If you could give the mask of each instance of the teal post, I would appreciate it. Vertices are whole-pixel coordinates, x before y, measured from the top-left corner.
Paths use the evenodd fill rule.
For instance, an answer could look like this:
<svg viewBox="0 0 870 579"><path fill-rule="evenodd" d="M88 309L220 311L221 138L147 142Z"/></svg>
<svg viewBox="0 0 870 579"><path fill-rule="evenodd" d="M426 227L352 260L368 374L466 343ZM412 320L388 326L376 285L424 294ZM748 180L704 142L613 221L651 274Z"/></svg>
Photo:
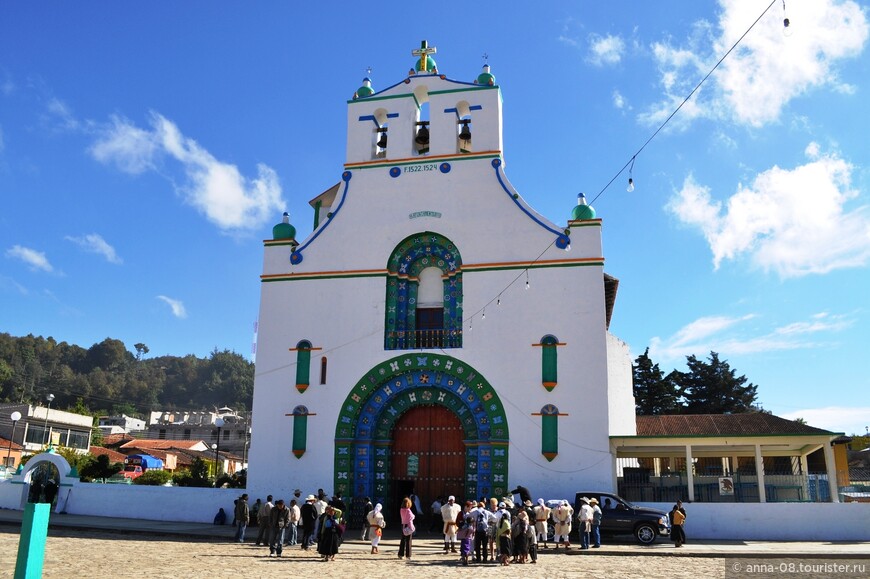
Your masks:
<svg viewBox="0 0 870 579"><path fill-rule="evenodd" d="M50 510L52 505L48 503L27 503L23 514L20 538L14 579L38 579L42 577L46 541Z"/></svg>

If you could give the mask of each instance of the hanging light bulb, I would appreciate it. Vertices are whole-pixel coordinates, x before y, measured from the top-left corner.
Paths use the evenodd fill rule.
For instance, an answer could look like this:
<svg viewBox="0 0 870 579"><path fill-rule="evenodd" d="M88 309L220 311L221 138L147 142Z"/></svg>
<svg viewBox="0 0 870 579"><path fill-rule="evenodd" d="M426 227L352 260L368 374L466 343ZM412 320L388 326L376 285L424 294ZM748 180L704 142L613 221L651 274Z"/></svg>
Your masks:
<svg viewBox="0 0 870 579"><path fill-rule="evenodd" d="M482 319L485 319L486 315L485 312L485 308L482 313Z"/></svg>
<svg viewBox="0 0 870 579"><path fill-rule="evenodd" d="M571 250L571 245L570 243L566 246L565 251L568 252Z"/></svg>
<svg viewBox="0 0 870 579"><path fill-rule="evenodd" d="M469 331L470 333L473 329L473 316L469 321Z"/></svg>
<svg viewBox="0 0 870 579"><path fill-rule="evenodd" d="M500 306L500 297L498 297L497 300L497 306Z"/></svg>
<svg viewBox="0 0 870 579"><path fill-rule="evenodd" d="M633 182L633 178L629 177L628 181L628 185L626 191L630 193L634 191L635 187Z"/></svg>
<svg viewBox="0 0 870 579"><path fill-rule="evenodd" d="M526 272L526 277L525 288L527 291L530 287L528 272L528 269Z"/></svg>
<svg viewBox="0 0 870 579"><path fill-rule="evenodd" d="M785 0L782 0L783 14L784 18L783 19L783 34L786 38L792 36L793 32L790 21L786 13L786 9Z"/></svg>

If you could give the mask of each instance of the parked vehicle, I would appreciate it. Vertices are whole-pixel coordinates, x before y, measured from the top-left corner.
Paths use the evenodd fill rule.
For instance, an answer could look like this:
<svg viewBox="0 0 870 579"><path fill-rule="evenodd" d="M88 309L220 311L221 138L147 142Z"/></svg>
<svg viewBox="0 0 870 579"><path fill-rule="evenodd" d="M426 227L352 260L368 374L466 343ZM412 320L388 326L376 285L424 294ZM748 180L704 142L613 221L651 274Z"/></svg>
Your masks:
<svg viewBox="0 0 870 579"><path fill-rule="evenodd" d="M126 457L124 461L124 470L118 473L124 477L132 480L139 477L148 470L162 470L164 465L162 460L150 455L140 454L134 454Z"/></svg>
<svg viewBox="0 0 870 579"><path fill-rule="evenodd" d="M602 520L600 528L601 535L633 535L638 542L645 545L652 544L658 536L666 537L670 535L671 528L669 518L666 512L651 508L636 506L615 494L611 493L592 491L584 491L576 493L574 504L575 516L580 512L581 498L597 499L602 510Z"/></svg>

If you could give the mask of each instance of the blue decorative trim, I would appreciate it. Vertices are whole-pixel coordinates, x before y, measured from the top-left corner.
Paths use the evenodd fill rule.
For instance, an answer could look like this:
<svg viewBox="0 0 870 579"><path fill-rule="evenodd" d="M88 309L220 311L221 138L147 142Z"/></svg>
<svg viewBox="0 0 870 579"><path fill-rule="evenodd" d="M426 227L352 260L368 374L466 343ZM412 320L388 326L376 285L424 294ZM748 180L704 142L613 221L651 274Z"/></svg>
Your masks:
<svg viewBox="0 0 870 579"><path fill-rule="evenodd" d="M389 172L390 176L394 178L395 178L399 177L402 173L402 169L399 167L392 167Z"/></svg>
<svg viewBox="0 0 870 579"><path fill-rule="evenodd" d="M377 122L376 118L372 115L363 115L358 118L359 121L372 121L379 129L381 125ZM400 114L396 113L388 113L386 118L398 118Z"/></svg>
<svg viewBox="0 0 870 579"><path fill-rule="evenodd" d="M436 77L455 84L462 85L481 90L486 90L497 89L499 85L480 85L473 82L459 81L453 79L447 78L443 75L427 74L428 75L419 74L415 74L404 79L369 96L356 99L351 99L347 101L348 104L359 103L371 100L379 100L378 96L402 84L410 84L411 80L417 78L427 78ZM394 95L397 96L412 96L413 92L406 95ZM433 91L434 94L444 91Z"/></svg>
<svg viewBox="0 0 870 579"><path fill-rule="evenodd" d="M453 113L458 117L456 118L460 118L458 112L457 108L453 107L451 108L444 109L444 113ZM480 105L474 105L469 107L469 110L483 110L483 107Z"/></svg>
<svg viewBox="0 0 870 579"><path fill-rule="evenodd" d="M345 201L349 187L349 183L352 177L352 171L344 171L342 175L342 179L345 183L345 187L341 197L338 207L330 212L331 216L328 216L326 222L319 229L314 232L313 236L302 245L295 248L292 252L290 258L290 263L296 265L303 261L302 251L310 245L328 226L341 209Z"/></svg>
<svg viewBox="0 0 870 579"><path fill-rule="evenodd" d="M451 168L450 164L446 162L443 162L439 167L440 171L445 174L450 172Z"/></svg>
<svg viewBox="0 0 870 579"><path fill-rule="evenodd" d="M563 246L559 246L561 238L567 238L564 232L552 228L540 220L530 212L519 202L518 197L515 197L503 179L499 170L502 164L501 158L495 158L491 163L495 171L496 176L499 183L512 202L526 214L531 219L545 229L557 236L556 245L562 249L568 246L566 241Z"/></svg>

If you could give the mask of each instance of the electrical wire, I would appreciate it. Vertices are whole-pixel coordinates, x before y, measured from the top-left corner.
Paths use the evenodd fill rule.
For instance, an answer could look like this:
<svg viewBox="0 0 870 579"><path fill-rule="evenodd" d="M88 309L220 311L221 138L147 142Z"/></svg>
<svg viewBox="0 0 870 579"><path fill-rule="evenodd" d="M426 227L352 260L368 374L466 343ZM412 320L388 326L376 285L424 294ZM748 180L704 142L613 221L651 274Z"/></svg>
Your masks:
<svg viewBox="0 0 870 579"><path fill-rule="evenodd" d="M717 62L675 109L661 124L655 131L629 159L623 166L608 182L590 202L590 205L596 201L625 170L633 163L635 159L681 109L702 85L741 42L755 26L766 14L778 0L772 0L771 2L749 27Z"/></svg>

